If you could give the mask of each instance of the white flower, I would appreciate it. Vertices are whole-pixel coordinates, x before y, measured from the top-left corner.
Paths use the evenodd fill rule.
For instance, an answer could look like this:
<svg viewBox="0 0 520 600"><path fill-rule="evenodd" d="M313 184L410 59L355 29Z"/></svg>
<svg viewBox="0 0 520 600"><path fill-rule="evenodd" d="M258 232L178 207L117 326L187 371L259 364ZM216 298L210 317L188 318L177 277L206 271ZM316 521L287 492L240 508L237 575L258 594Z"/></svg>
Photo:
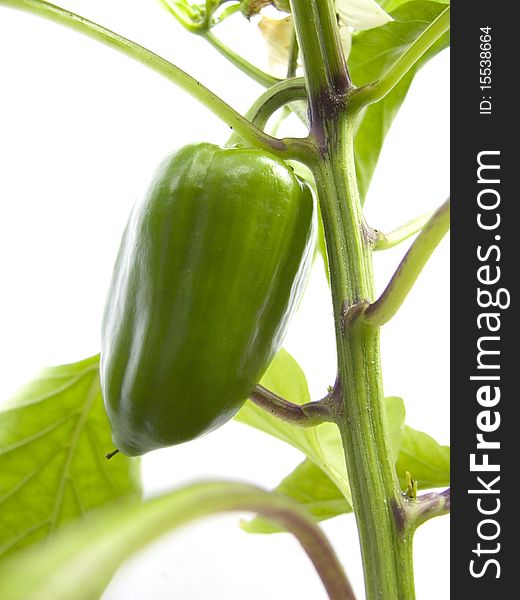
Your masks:
<svg viewBox="0 0 520 600"><path fill-rule="evenodd" d="M346 57L350 54L352 32L356 30L365 30L383 25L393 20L391 16L384 11L375 0L336 0L336 9L339 21L342 45ZM263 16L259 23L259 27L268 47L270 68L274 75L284 77L289 58L292 36L293 25L292 16L279 19Z"/></svg>
<svg viewBox="0 0 520 600"><path fill-rule="evenodd" d="M351 48L353 30L365 30L381 26L393 20L391 16L383 10L375 0L336 0L336 9L339 20L340 34L343 50L346 58L348 58Z"/></svg>
<svg viewBox="0 0 520 600"><path fill-rule="evenodd" d="M293 21L292 16L288 16L282 19L276 19L268 17L264 17L259 21L258 26L262 34L267 45L269 62L270 68L273 74L281 77L285 77L288 65L293 33Z"/></svg>
<svg viewBox="0 0 520 600"><path fill-rule="evenodd" d="M344 25L356 30L365 30L381 26L393 20L391 16L383 10L375 0L336 0L336 9L340 22Z"/></svg>

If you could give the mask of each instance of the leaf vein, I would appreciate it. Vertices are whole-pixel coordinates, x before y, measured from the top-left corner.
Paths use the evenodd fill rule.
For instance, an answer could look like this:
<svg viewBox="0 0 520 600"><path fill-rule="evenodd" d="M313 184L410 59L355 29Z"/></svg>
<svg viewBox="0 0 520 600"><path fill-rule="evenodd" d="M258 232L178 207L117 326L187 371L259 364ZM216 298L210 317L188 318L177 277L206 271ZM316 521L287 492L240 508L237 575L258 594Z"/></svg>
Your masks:
<svg viewBox="0 0 520 600"><path fill-rule="evenodd" d="M6 544L0 548L0 556L7 554L9 550L29 535L50 524L50 520L46 520L38 523L29 529L24 531L19 535L11 540L8 544Z"/></svg>
<svg viewBox="0 0 520 600"><path fill-rule="evenodd" d="M34 434L26 437L8 446L0 447L0 456L4 456L12 451L20 449L21 447L29 445L60 427L70 419L78 414L78 410L76 410L56 421L44 429L40 430Z"/></svg>
<svg viewBox="0 0 520 600"><path fill-rule="evenodd" d="M82 429L90 413L99 390L99 383L97 379L94 379L86 396L86 400L75 428L68 451L55 502L53 513L51 519L50 534L56 529L60 512L62 508L67 481L70 477L70 470L75 453L76 452Z"/></svg>

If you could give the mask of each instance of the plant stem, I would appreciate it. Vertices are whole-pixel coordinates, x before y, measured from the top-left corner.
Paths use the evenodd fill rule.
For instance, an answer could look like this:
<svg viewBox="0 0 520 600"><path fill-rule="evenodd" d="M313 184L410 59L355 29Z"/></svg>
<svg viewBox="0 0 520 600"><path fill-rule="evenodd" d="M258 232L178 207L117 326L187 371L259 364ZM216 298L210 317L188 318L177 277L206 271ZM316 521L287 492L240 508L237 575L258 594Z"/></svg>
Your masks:
<svg viewBox="0 0 520 600"><path fill-rule="evenodd" d="M236 53L211 32L207 31L205 32L198 32L201 36L205 40L236 67L256 82L265 87L268 87L277 83L281 80L263 71Z"/></svg>
<svg viewBox="0 0 520 600"><path fill-rule="evenodd" d="M295 78L298 64L299 49L295 31L293 26L293 28L291 36L291 40L289 58L286 77L288 79Z"/></svg>
<svg viewBox="0 0 520 600"><path fill-rule="evenodd" d="M204 39L215 49L241 71L246 74L259 84L268 87L275 84L280 80L266 73L245 59L230 48L211 32L213 15L212 12L213 8L212 3L207 1L204 21L200 20L196 20L182 13L183 5L167 0L161 0L163 5L168 12L173 15L180 25L193 34L199 35ZM233 8L233 12L239 10L239 5Z"/></svg>
<svg viewBox="0 0 520 600"><path fill-rule="evenodd" d="M374 103L385 97L402 79L406 74L433 45L449 30L450 24L450 7L448 6L408 48L389 69L381 79L373 83L357 89L352 98L352 105L358 107Z"/></svg>
<svg viewBox="0 0 520 600"><path fill-rule="evenodd" d="M441 493L434 492L421 495L414 501L409 501L406 507L407 518L411 528L415 529L430 519L435 517L444 515L450 513L451 501L451 493L449 488Z"/></svg>
<svg viewBox="0 0 520 600"><path fill-rule="evenodd" d="M315 172L327 243L335 321L339 379L342 392L342 400L337 421L341 432L364 564L366 596L368 600L413 600L414 592L411 532L405 526L403 516L403 498L399 488L389 446L383 406L383 391L378 330L367 325L358 317L374 295L370 243L367 237L355 186L351 180L353 155L344 157L337 147L331 149L327 158ZM351 148L351 132L345 131L346 142Z"/></svg>
<svg viewBox="0 0 520 600"><path fill-rule="evenodd" d="M293 78L276 84L268 89L260 96L256 100L247 112L245 118L262 131L265 127L267 122L274 112L288 103L297 100L306 100L307 96L304 79L302 78ZM237 132L233 132L227 144L229 146L240 143L241 139ZM309 142L302 140L299 142L310 147Z"/></svg>
<svg viewBox="0 0 520 600"><path fill-rule="evenodd" d="M448 231L450 224L450 200L448 199L432 216L410 248L401 262L388 285L378 300L367 308L364 314L365 321L375 327L380 327L389 321L399 309L428 260L435 249Z"/></svg>
<svg viewBox="0 0 520 600"><path fill-rule="evenodd" d="M302 146L302 141L297 139L280 140L272 137L255 127L246 119L216 95L181 69L156 54L134 42L125 38L114 32L71 12L41 0L0 0L0 4L32 13L68 27L120 51L170 80L196 99L218 117L225 122L239 134L241 138L253 146L265 149L283 158L297 158L306 153Z"/></svg>
<svg viewBox="0 0 520 600"><path fill-rule="evenodd" d="M293 0L291 5L296 28L297 39L305 70L305 78L309 95L309 114L312 136L319 149L325 142L325 133L323 129L324 119L333 119L344 110L347 92L352 89L352 85L342 50L333 3L326 0Z"/></svg>
<svg viewBox="0 0 520 600"><path fill-rule="evenodd" d="M337 421L342 437L354 508L357 521L364 567L366 596L368 600L412 600L414 596L412 549L412 531L406 525L404 517L404 499L399 487L388 441L383 402L384 398L380 361L379 331L358 317L375 296L372 263L372 237L365 223L358 191L354 163L353 145L356 111L351 110L349 103L353 90L342 56L332 0L292 0L291 4L303 60L311 110L311 135L318 148L317 156L309 165L315 177L323 219L329 264L337 346L339 403L337 407Z"/></svg>
<svg viewBox="0 0 520 600"><path fill-rule="evenodd" d="M433 212L431 211L408 222L387 234L380 231L376 232L376 238L373 249L377 251L393 248L417 233L420 232L432 216Z"/></svg>
<svg viewBox="0 0 520 600"><path fill-rule="evenodd" d="M200 21L195 21L193 10L190 6L182 3L174 2L171 3L167 0L161 0L164 6L186 30L197 34L201 27L204 27L204 23ZM200 17L200 12L195 14Z"/></svg>
<svg viewBox="0 0 520 600"><path fill-rule="evenodd" d="M262 386L258 384L249 397L251 401L264 410L274 415L278 418L294 425L305 427L313 427L325 422L334 422L335 420L330 404L332 397L332 393L320 400L299 405L288 401Z"/></svg>

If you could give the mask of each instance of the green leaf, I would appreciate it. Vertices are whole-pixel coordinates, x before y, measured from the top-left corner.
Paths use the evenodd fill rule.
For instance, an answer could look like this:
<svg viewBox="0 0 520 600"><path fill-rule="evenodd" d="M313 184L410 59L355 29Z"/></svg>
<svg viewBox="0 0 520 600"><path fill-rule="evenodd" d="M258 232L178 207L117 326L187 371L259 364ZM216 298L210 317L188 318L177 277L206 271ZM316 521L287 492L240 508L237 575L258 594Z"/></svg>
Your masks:
<svg viewBox="0 0 520 600"><path fill-rule="evenodd" d="M343 489L349 487L340 435L336 427L331 424L324 424L316 428L320 445L326 464L319 466L308 458L303 462L278 485L275 491L288 497L301 505L318 521L327 519L352 511L351 496L345 496L336 482L341 479ZM405 426L405 410L403 400L397 397L389 397L384 400L390 446L396 459L396 470L402 489L406 489L406 471L409 471L421 490L449 485L449 447L441 446L426 434ZM251 533L275 533L283 530L257 516L252 520L242 524L243 529ZM330 477L330 473L335 473L335 478Z"/></svg>
<svg viewBox="0 0 520 600"><path fill-rule="evenodd" d="M450 451L449 446L444 446L439 444L427 434L406 426L404 432L403 439L396 465L397 471L402 488L406 489L406 471L410 472L411 476L418 484L418 488L422 490L432 488L446 486L450 484Z"/></svg>
<svg viewBox="0 0 520 600"><path fill-rule="evenodd" d="M166 533L196 519L219 512L242 511L259 513L295 534L315 564L332 569L331 577L343 579L344 574L327 540L304 511L287 499L248 485L224 482L195 484L139 504L127 505L117 509L109 508L88 517L86 523L78 522L63 531L48 544L40 544L26 552L13 557L0 566L0 599L5 600L97 600L119 566L137 551Z"/></svg>
<svg viewBox="0 0 520 600"><path fill-rule="evenodd" d="M235 417L238 421L253 427L271 435L289 444L303 452L309 459L329 477L342 492L343 496L350 502L350 489L346 475L346 469L342 454L337 452L337 445L342 446L335 424L324 424L314 428L305 428L296 426L281 420L248 401ZM260 383L265 387L293 403L302 404L309 402L310 397L305 376L299 365L289 353L282 349L277 354Z"/></svg>
<svg viewBox="0 0 520 600"><path fill-rule="evenodd" d="M137 464L120 454L109 462L103 456L113 448L110 429L101 396L98 373L98 356L78 363L46 369L11 400L0 407L0 557L48 537L63 525L97 508L117 500L128 500L139 495Z"/></svg>
<svg viewBox="0 0 520 600"><path fill-rule="evenodd" d="M392 12L402 5L406 3L410 2L410 0L381 0L380 5L388 12ZM450 0L434 0L437 2L443 4L450 4Z"/></svg>
<svg viewBox="0 0 520 600"><path fill-rule="evenodd" d="M352 508L338 488L325 473L312 462L306 459L278 485L275 491L292 499L302 506L318 521L325 520L341 514L351 512ZM242 528L251 533L273 533L282 531L272 523L260 517L256 517L250 521L242 522Z"/></svg>
<svg viewBox="0 0 520 600"><path fill-rule="evenodd" d="M354 83L359 86L371 83L379 79L397 59L445 8L445 3L420 0L415 0L399 5L392 14L394 21L384 26L357 33L353 38L352 50L349 59L349 69ZM392 91L383 99L367 108L360 119L355 139L354 149L358 182L361 198L365 197L387 133L407 93L415 74L423 64L449 44L449 34L442 37Z"/></svg>
<svg viewBox="0 0 520 600"><path fill-rule="evenodd" d="M309 458L302 463L278 485L275 491L289 497L305 507L317 521L330 518L344 513L351 512L352 508L348 478L345 463L342 441L337 427L332 424L323 424L316 428L321 450L325 462L317 464ZM390 443L393 453L397 455L404 429L405 410L403 402L400 398L390 397L385 400L385 406ZM242 525L244 529L252 533L272 533L280 530L258 517ZM348 496L343 493L344 488L349 490ZM341 487L336 483L341 481Z"/></svg>
<svg viewBox="0 0 520 600"><path fill-rule="evenodd" d="M248 400L235 417L235 420L254 427L300 449L305 453L313 451L317 446L317 439L314 428L306 429L292 426L271 415ZM260 383L265 387L292 402L299 404L310 402L310 397L305 376L298 364L289 353L282 348L275 357Z"/></svg>

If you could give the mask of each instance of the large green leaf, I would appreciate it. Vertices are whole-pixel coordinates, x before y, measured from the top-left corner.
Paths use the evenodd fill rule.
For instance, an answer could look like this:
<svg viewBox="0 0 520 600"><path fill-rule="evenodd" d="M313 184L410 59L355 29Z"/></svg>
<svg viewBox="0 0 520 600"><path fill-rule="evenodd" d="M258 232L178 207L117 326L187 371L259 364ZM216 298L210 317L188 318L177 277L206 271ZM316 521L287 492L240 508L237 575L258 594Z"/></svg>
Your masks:
<svg viewBox="0 0 520 600"><path fill-rule="evenodd" d="M294 446L306 453L316 451L318 447L316 433L314 428L305 428L295 427L280 420L248 400L235 417L238 421L252 426ZM304 404L310 401L310 397L305 375L299 365L287 351L281 349L277 354L260 382L265 387L292 402L298 404Z"/></svg>
<svg viewBox="0 0 520 600"><path fill-rule="evenodd" d="M350 489L346 475L346 468L341 453L336 452L341 443L336 426L332 424L325 424L315 428L304 428L282 421L254 404L248 401L234 419L271 435L293 446L301 451L320 469L330 478L341 491L344 497L350 502ZM282 349L276 356L260 383L265 387L293 403L302 404L309 402L310 398L305 376L298 364L290 354Z"/></svg>
<svg viewBox="0 0 520 600"><path fill-rule="evenodd" d="M76 523L44 547L40 544L25 553L12 557L0 567L0 599L8 600L97 600L118 567L138 550L167 532L196 519L219 512L240 511L259 513L296 535L314 563L322 571L327 568L335 579L344 582L342 592L346 599L348 588L342 569L325 537L303 510L288 499L248 485L224 482L195 484L151 500L117 509L107 509L89 517L87 523ZM233 568L230 564L230 577Z"/></svg>
<svg viewBox="0 0 520 600"><path fill-rule="evenodd" d="M138 497L140 492L136 462L119 455L109 462L103 456L113 448L109 424L105 412L100 390L98 372L98 356L78 363L46 369L11 400L0 407L0 557L47 537L63 525L97 508L118 500L127 500Z"/></svg>
<svg viewBox="0 0 520 600"><path fill-rule="evenodd" d="M350 489L345 464L342 442L337 428L331 424L322 424L315 429L321 450L322 462L316 463L310 455L276 487L275 491L288 497L300 504L318 521L327 519L352 511L351 497L344 494L336 482L341 481L343 489ZM406 471L409 471L418 484L419 490L448 485L450 473L449 447L440 445L428 435L405 425L405 410L402 398L390 397L385 400L385 408L390 447L396 459L396 470L402 489L407 489ZM242 524L244 530L254 533L273 533L283 530L259 517ZM268 419L276 420L276 417L268 415ZM335 473L335 478L330 477L330 473ZM286 427L296 428L284 423Z"/></svg>
<svg viewBox="0 0 520 600"><path fill-rule="evenodd" d="M396 465L398 475L403 489L406 487L406 472L408 471L417 482L419 489L425 489L446 486L450 484L450 446L439 445L435 440L425 433L416 430L406 426L404 432L400 450Z"/></svg>
<svg viewBox="0 0 520 600"><path fill-rule="evenodd" d="M445 8L445 3L420 0L413 0L400 5L392 14L394 21L384 26L357 33L353 39L352 49L349 59L349 68L354 83L359 86L371 83L379 79L397 59L421 34ZM379 158L385 137L407 93L416 72L422 65L448 45L450 36L446 35L436 43L419 62L385 98L367 108L361 117L355 139L355 161L360 194L364 198Z"/></svg>
<svg viewBox="0 0 520 600"><path fill-rule="evenodd" d="M323 424L316 428L321 448L327 464L319 466L311 460L307 459L302 463L277 486L276 491L289 497L305 507L312 514L316 520L324 520L352 510L350 495L346 498L328 474L332 470L337 473L336 482L340 477L344 487L349 487L342 442L337 427L331 424ZM393 452L396 456L400 446L404 428L405 411L403 402L400 398L390 397L385 400L385 406L390 445ZM255 518L250 522L243 524L244 529L253 533L268 533L279 531L271 524L266 522L260 518Z"/></svg>

